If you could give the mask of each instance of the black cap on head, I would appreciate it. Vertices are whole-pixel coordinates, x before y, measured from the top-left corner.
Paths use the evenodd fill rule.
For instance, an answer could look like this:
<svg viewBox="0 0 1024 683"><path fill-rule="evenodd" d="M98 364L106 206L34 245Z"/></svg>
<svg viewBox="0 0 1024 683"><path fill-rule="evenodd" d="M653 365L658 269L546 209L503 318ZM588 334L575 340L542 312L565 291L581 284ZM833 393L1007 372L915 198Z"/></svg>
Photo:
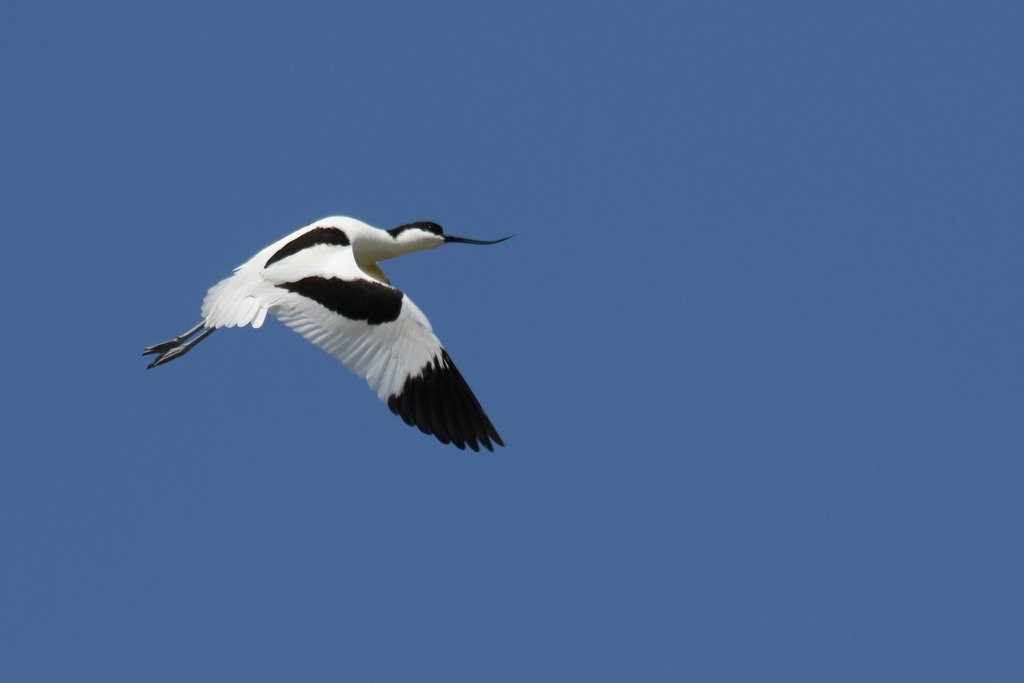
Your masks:
<svg viewBox="0 0 1024 683"><path fill-rule="evenodd" d="M444 235L442 227L436 223L428 221L420 221L402 225L387 231L393 238L396 238L403 232L410 229L417 229L432 233L440 236Z"/></svg>

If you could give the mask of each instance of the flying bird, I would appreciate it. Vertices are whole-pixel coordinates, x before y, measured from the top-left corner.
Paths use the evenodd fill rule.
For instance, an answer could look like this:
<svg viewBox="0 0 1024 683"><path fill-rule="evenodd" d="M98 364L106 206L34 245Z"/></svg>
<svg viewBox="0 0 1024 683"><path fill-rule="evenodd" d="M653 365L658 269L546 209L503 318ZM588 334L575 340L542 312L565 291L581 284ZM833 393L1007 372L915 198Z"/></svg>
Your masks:
<svg viewBox="0 0 1024 683"><path fill-rule="evenodd" d="M176 338L145 348L142 355L159 354L147 367L154 368L184 355L220 327L261 327L268 313L344 363L352 372L364 379L394 414L445 444L477 451L481 445L493 452L493 444L505 446L501 438L432 329L427 317L405 294L390 283L378 262L412 252L431 249L450 243L493 245L510 238L487 241L445 235L440 225L425 220L382 231L353 218L336 216L316 221L267 246L208 291L202 305L202 322Z"/></svg>

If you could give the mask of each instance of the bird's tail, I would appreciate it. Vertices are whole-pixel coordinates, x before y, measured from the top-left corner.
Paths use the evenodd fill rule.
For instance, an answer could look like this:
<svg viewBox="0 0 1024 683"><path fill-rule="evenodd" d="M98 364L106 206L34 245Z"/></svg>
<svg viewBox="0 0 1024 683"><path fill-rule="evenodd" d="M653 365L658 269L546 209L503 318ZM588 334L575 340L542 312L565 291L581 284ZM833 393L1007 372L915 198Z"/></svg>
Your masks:
<svg viewBox="0 0 1024 683"><path fill-rule="evenodd" d="M260 328L265 320L268 310L252 293L242 276L243 272L238 272L210 288L203 302L202 313L206 327L213 328L243 326L250 325L254 328Z"/></svg>

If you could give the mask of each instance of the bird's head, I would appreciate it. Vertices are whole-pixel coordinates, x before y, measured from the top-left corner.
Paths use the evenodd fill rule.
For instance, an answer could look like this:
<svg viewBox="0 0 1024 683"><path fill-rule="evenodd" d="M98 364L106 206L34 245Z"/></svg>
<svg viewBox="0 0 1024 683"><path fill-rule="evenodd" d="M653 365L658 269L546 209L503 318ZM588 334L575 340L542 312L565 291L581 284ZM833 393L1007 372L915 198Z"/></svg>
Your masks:
<svg viewBox="0 0 1024 683"><path fill-rule="evenodd" d="M435 223L427 221L422 221L402 225L387 231L398 244L405 247L405 251L415 251L435 248L447 243L459 243L485 245L495 244L507 240L510 236L496 240L488 241L445 235L441 226Z"/></svg>

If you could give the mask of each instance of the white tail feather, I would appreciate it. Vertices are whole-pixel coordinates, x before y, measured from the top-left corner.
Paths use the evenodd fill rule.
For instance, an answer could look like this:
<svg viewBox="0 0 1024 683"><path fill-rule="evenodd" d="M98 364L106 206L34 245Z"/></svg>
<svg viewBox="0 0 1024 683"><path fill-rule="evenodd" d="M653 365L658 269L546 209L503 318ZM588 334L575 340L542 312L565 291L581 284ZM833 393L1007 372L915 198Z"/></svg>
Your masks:
<svg viewBox="0 0 1024 683"><path fill-rule="evenodd" d="M210 328L245 326L251 324L255 328L260 327L265 320L267 308L244 287L241 281L242 272L238 273L221 281L209 290L204 300L202 309L205 325Z"/></svg>

